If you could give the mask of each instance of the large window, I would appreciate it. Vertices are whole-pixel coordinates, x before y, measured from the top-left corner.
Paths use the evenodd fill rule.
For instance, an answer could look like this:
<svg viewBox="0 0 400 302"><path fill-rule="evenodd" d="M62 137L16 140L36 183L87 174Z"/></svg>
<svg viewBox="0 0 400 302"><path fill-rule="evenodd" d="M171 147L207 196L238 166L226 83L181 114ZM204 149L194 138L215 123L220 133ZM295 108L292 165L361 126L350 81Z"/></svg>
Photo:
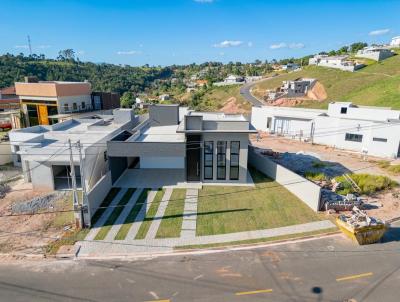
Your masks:
<svg viewBox="0 0 400 302"><path fill-rule="evenodd" d="M226 178L226 154L227 142L225 141L218 141L217 144L217 179L220 180L225 180Z"/></svg>
<svg viewBox="0 0 400 302"><path fill-rule="evenodd" d="M362 142L363 135L357 134L346 133L345 138L346 141L361 142Z"/></svg>
<svg viewBox="0 0 400 302"><path fill-rule="evenodd" d="M230 180L238 180L239 178L239 160L240 146L240 142L238 141L231 141L230 146Z"/></svg>
<svg viewBox="0 0 400 302"><path fill-rule="evenodd" d="M204 179L213 179L213 152L214 148L213 147L214 145L212 141L207 141L205 142L204 143Z"/></svg>
<svg viewBox="0 0 400 302"><path fill-rule="evenodd" d="M373 141L380 142L387 142L387 139L386 138L374 137L373 136Z"/></svg>

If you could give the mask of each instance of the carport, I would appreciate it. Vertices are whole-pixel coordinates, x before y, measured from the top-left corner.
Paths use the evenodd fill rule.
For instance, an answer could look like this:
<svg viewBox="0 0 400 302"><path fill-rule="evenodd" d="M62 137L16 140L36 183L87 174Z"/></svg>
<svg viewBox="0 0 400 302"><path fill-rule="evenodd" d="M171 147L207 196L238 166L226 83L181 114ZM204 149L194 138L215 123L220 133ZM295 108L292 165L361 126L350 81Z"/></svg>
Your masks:
<svg viewBox="0 0 400 302"><path fill-rule="evenodd" d="M68 190L72 189L71 169L69 165L52 165L53 178L54 184L54 189L57 190ZM81 183L80 166L75 166L75 171L77 188L81 188Z"/></svg>

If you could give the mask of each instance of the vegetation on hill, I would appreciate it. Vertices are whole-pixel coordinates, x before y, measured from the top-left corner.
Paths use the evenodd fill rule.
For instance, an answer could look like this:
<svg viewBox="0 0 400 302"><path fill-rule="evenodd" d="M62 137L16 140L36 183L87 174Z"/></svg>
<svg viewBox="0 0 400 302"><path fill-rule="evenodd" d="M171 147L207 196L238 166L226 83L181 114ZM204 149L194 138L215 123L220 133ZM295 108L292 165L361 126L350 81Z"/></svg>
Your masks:
<svg viewBox="0 0 400 302"><path fill-rule="evenodd" d="M316 108L326 108L329 101L335 100L340 101L351 101L359 105L382 106L387 106L396 109L400 109L400 54L382 61L374 63L358 71L352 73L335 69L313 66L306 66L301 71L280 75L274 78L265 80L254 87L253 92L257 97L263 97L266 89L272 89L281 85L283 80L292 80L301 77L317 78L323 85L328 95L327 101L319 102L311 101L303 103L302 106Z"/></svg>

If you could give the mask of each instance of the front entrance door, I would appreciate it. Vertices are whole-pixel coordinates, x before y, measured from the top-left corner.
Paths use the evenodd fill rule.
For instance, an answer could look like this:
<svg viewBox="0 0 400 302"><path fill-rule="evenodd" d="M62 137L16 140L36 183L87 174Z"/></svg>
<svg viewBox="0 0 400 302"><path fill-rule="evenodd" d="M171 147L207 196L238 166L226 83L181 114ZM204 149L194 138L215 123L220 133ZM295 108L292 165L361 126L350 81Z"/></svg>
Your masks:
<svg viewBox="0 0 400 302"><path fill-rule="evenodd" d="M201 164L200 166L201 150L201 143L200 145L201 136L199 135L188 135L187 137L186 148L186 161L187 177L187 181L200 181L200 170Z"/></svg>

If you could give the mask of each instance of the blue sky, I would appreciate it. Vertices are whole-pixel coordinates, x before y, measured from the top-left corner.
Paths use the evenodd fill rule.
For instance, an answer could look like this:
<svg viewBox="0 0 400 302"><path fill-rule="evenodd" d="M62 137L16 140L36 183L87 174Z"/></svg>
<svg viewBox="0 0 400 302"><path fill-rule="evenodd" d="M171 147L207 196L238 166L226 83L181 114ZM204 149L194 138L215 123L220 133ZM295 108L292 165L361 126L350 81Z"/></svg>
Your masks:
<svg viewBox="0 0 400 302"><path fill-rule="evenodd" d="M212 60L225 62L234 61L251 62L257 59L266 60L295 57L311 54L324 50L337 49L344 45L357 41L372 43L388 42L392 36L400 35L400 1L370 0L296 0L277 1L273 0L116 0L1 0L0 37L0 53L29 53L27 46L27 35L30 34L33 53L42 53L49 57L56 57L59 49L74 48L81 60L88 61L135 65L161 65L199 63Z"/></svg>

